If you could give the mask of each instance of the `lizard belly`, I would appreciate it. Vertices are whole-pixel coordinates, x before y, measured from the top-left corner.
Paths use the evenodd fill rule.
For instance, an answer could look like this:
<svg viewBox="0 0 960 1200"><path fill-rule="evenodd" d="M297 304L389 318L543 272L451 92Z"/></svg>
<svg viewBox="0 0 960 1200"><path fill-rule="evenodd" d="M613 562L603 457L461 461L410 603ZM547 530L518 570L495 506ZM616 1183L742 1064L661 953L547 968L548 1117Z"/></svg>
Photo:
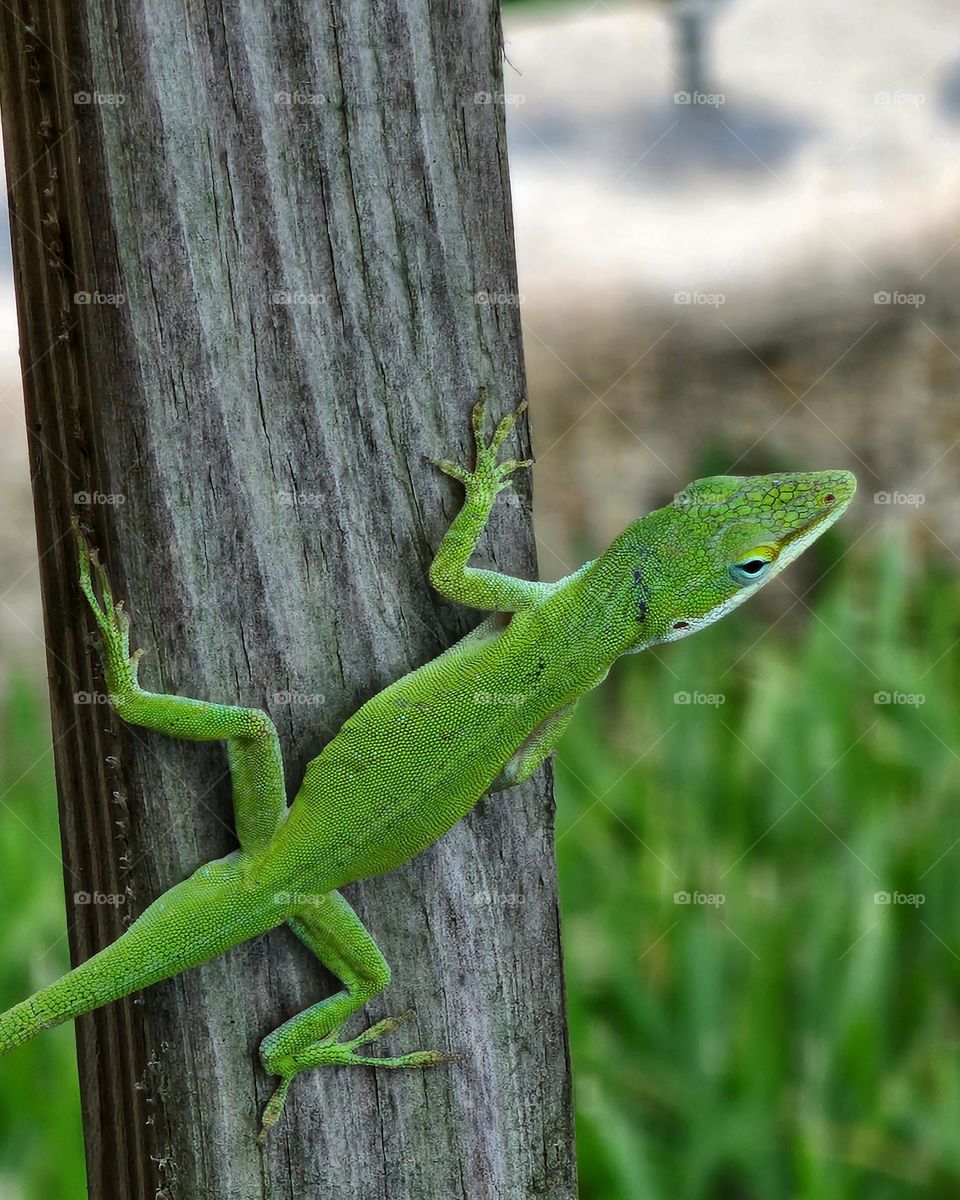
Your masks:
<svg viewBox="0 0 960 1200"><path fill-rule="evenodd" d="M285 827L277 834L285 843L288 862L300 861L313 877L322 877L331 887L392 869L440 838L474 806L513 755L545 717L569 700L569 673L558 659L549 660L527 636L520 647L510 641L518 619L514 617L506 634L461 643L457 647L382 691L345 722L335 737L309 765Z"/></svg>
<svg viewBox="0 0 960 1200"><path fill-rule="evenodd" d="M319 757L308 766L304 782L280 836L294 848L294 856L332 887L393 869L440 838L473 808L541 717L531 703L529 713L513 712L509 721L490 713L487 720L464 727L455 737L445 738L443 714L436 711L382 730L375 746L353 746L349 722ZM425 735L446 752L424 758ZM421 727L429 722L433 725L429 733Z"/></svg>

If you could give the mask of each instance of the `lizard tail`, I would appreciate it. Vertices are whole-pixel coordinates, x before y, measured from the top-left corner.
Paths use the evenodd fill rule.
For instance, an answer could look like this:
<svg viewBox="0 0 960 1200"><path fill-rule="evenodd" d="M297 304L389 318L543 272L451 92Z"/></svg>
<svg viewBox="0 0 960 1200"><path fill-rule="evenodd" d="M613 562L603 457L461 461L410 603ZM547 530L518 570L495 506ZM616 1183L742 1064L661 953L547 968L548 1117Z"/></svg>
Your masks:
<svg viewBox="0 0 960 1200"><path fill-rule="evenodd" d="M0 1056L46 1030L197 965L283 922L289 913L283 906L284 895L266 898L251 882L236 854L201 867L195 874L162 895L115 941L65 975L0 1015Z"/></svg>

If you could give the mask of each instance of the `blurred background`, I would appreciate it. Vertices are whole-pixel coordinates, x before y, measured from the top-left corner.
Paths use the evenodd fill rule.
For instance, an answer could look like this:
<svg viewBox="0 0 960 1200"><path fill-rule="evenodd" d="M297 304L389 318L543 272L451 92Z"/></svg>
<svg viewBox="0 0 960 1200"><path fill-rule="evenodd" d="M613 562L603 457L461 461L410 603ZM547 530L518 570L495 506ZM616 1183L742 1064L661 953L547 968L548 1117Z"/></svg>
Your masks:
<svg viewBox="0 0 960 1200"><path fill-rule="evenodd" d="M960 13L944 0L688 0L506 4L504 93L474 100L506 106L520 278L518 295L481 297L481 303L522 306L536 456L535 499L541 575L557 579L603 547L626 523L701 474L848 467L861 488L845 520L754 602L697 638L625 660L584 704L557 757L558 838L582 1196L589 1200L893 1200L960 1195L960 559ZM0 243L0 851L0 974L5 994L18 999L68 966L38 593L7 238ZM0 1200L81 1198L83 1175L72 1029L66 1026L21 1049L0 1074Z"/></svg>

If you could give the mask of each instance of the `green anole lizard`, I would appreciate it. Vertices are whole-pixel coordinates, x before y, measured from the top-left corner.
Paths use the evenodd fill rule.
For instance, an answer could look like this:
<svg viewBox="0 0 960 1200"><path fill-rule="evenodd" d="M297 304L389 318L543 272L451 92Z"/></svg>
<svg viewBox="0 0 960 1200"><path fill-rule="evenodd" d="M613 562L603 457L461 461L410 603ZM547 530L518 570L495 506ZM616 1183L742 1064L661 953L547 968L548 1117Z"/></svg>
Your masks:
<svg viewBox="0 0 960 1200"><path fill-rule="evenodd" d="M855 479L846 470L702 479L687 486L667 505L632 523L602 555L557 584L528 581L469 566L498 494L527 462L497 460L524 404L501 419L487 441L483 399L472 410L477 462L472 472L445 459L433 464L464 485L465 502L443 539L429 572L433 587L451 600L492 613L479 627L433 661L405 676L365 703L307 767L301 788L288 808L278 734L266 712L147 692L138 685L139 651L129 652L129 620L101 565L77 527L81 587L101 633L100 654L111 705L125 721L178 738L227 742L239 849L164 892L114 943L0 1016L0 1055L45 1030L203 962L286 922L343 984L343 989L288 1020L260 1045L261 1063L281 1081L262 1114L261 1141L282 1113L290 1082L300 1070L334 1064L403 1067L430 1066L449 1059L433 1049L379 1058L364 1049L395 1028L399 1019L386 1018L352 1039L340 1037L348 1019L389 984L391 971L374 939L339 892L346 884L389 871L440 838L486 794L526 781L555 748L581 696L601 682L618 656L689 635L719 619L780 572L843 514L855 491ZM510 694L510 705L479 704L479 695Z"/></svg>

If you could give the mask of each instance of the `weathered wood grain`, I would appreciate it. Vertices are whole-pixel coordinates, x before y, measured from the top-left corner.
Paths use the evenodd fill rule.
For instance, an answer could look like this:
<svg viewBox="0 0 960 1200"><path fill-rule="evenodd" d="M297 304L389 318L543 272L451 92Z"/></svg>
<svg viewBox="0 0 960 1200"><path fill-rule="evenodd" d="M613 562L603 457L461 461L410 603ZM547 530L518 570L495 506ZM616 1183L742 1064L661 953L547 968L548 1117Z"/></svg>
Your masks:
<svg viewBox="0 0 960 1200"><path fill-rule="evenodd" d="M222 747L180 744L121 726L105 707L77 704L76 693L96 691L69 530L70 512L81 511L132 611L149 687L268 708L281 731L292 793L307 761L363 699L441 649L476 620L430 593L425 569L460 496L422 461L423 453L467 452L468 409L482 383L505 408L524 393L502 110L499 15L490 0L343 0L335 4L153 0L140 4L11 1L0 16L0 93L9 182L73 953L80 961L121 930L114 907L73 905L74 891L127 892L131 914L197 866L235 846ZM347 890L394 965L395 981L368 1016L416 1008L390 1046L449 1046L463 1061L428 1073L318 1072L297 1079L285 1121L263 1154L254 1142L257 1116L272 1086L255 1061L260 1038L334 985L285 930L78 1023L91 1193L104 1200L381 1198L564 1199L574 1195L570 1098L548 781L545 776L478 809L441 843L393 875ZM489 541L489 558L517 574L536 569L524 483L519 497L503 497Z"/></svg>

